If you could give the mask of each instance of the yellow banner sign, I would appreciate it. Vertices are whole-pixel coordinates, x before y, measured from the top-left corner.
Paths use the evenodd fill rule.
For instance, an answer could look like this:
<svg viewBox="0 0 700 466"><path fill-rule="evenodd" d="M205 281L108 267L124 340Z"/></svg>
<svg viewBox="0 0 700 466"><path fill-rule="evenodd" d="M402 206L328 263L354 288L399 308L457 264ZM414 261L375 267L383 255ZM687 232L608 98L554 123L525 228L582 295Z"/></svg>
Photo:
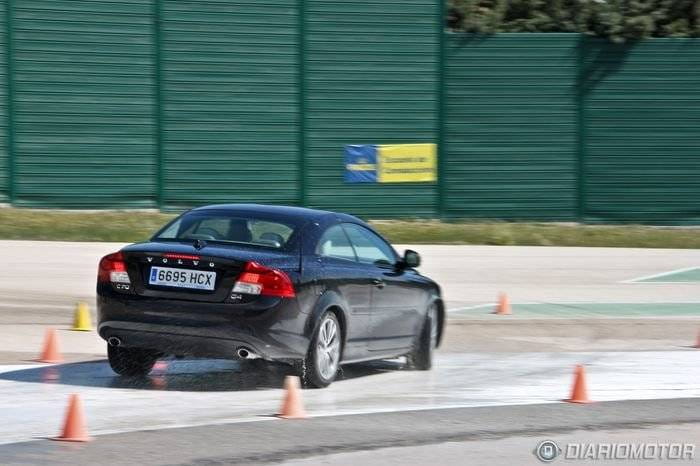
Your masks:
<svg viewBox="0 0 700 466"><path fill-rule="evenodd" d="M378 181L382 183L407 182L433 182L437 180L437 150L435 144L400 144L396 145L377 145Z"/></svg>

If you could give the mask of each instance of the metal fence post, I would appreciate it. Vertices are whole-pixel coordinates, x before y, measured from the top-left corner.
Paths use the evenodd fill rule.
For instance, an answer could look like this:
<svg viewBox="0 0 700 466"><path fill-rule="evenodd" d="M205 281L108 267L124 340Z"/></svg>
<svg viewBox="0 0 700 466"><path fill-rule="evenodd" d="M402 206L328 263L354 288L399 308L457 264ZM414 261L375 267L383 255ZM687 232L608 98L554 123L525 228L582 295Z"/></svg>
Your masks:
<svg viewBox="0 0 700 466"><path fill-rule="evenodd" d="M14 4L14 0L8 0L5 2L6 12L6 88L7 95L6 106L7 116L6 151L7 149L8 199L10 204L14 204L17 199L17 164L14 138L15 134L14 83L14 55L13 32Z"/></svg>
<svg viewBox="0 0 700 466"><path fill-rule="evenodd" d="M579 37L578 52L576 57L577 63L576 96L577 120L577 140L578 144L577 157L577 193L578 197L577 202L577 218L579 222L585 222L587 197L586 186L587 139L588 138L587 129L586 98L587 93L586 54L587 38L582 33Z"/></svg>
<svg viewBox="0 0 700 466"><path fill-rule="evenodd" d="M299 206L307 206L307 182L308 178L306 174L306 150L307 146L306 142L306 101L307 97L306 76L306 0L299 0L298 3L298 72L298 130L298 159L297 163L298 175Z"/></svg>
<svg viewBox="0 0 700 466"><path fill-rule="evenodd" d="M162 39L161 30L162 8L162 0L154 0L153 5L153 30L154 52L154 125L155 137L156 191L156 204L159 209L163 209L165 204L164 187L164 170L163 125L164 116L163 109L162 74Z"/></svg>
<svg viewBox="0 0 700 466"><path fill-rule="evenodd" d="M446 176L447 171L445 127L446 83L446 34L444 30L444 21L446 9L446 0L436 0L437 6L437 15L436 22L438 31L437 92L437 162L438 166L437 191L437 211L438 217L443 218L447 212Z"/></svg>

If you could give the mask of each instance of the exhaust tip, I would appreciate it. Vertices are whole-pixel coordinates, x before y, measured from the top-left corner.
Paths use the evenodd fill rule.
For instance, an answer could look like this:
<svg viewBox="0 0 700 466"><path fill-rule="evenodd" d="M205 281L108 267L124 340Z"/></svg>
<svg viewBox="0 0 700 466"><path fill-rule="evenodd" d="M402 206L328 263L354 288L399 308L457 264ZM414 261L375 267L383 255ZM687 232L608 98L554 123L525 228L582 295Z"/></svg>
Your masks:
<svg viewBox="0 0 700 466"><path fill-rule="evenodd" d="M237 356L241 359L257 359L261 357L248 348L244 347L239 347L236 352Z"/></svg>
<svg viewBox="0 0 700 466"><path fill-rule="evenodd" d="M118 337L117 337L111 336L113 337L109 337L107 341L109 345L113 347L117 347L121 346L122 342Z"/></svg>

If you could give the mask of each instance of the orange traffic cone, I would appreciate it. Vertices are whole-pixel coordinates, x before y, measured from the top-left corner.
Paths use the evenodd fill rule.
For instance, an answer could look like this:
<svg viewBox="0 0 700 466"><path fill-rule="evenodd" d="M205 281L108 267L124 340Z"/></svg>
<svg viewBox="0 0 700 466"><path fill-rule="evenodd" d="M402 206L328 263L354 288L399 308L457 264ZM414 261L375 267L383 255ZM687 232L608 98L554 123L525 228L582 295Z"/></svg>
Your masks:
<svg viewBox="0 0 700 466"><path fill-rule="evenodd" d="M52 438L51 440L77 442L86 442L91 440L87 432L86 425L81 402L79 396L76 394L71 394L62 432L60 436Z"/></svg>
<svg viewBox="0 0 700 466"><path fill-rule="evenodd" d="M47 363L58 363L63 361L63 360L58 347L58 338L55 329L49 327L46 331L42 353L36 361Z"/></svg>
<svg viewBox="0 0 700 466"><path fill-rule="evenodd" d="M499 296L499 301L494 313L500 315L511 315L511 307L509 299L506 293L501 293Z"/></svg>
<svg viewBox="0 0 700 466"><path fill-rule="evenodd" d="M592 401L588 398L585 375L585 371L583 366L579 364L580 365L576 365L574 373L574 382L573 384L570 398L563 401L574 403L591 403Z"/></svg>
<svg viewBox="0 0 700 466"><path fill-rule="evenodd" d="M302 419L307 417L307 415L302 404L299 377L293 376L286 376L284 384L285 396L281 407L280 412L277 416L286 419Z"/></svg>

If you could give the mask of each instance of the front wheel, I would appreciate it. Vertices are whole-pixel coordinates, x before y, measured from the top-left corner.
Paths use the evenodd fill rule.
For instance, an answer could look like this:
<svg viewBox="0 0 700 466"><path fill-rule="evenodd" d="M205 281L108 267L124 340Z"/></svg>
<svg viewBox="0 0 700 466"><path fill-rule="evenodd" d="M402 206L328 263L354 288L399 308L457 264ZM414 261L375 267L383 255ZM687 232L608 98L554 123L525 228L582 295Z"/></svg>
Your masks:
<svg viewBox="0 0 700 466"><path fill-rule="evenodd" d="M326 312L322 317L314 335L306 358L297 364L297 372L301 379L304 386L312 388L324 388L334 381L339 368L341 352L341 332L338 320L333 312Z"/></svg>
<svg viewBox="0 0 700 466"><path fill-rule="evenodd" d="M432 366L433 349L437 346L438 336L438 314L436 304L431 304L428 310L424 324L411 352L406 355L408 368L416 370L430 370Z"/></svg>
<svg viewBox="0 0 700 466"><path fill-rule="evenodd" d="M120 375L131 376L144 376L149 373L160 355L154 351L138 348L117 347L108 345L108 357L110 366L114 372Z"/></svg>

